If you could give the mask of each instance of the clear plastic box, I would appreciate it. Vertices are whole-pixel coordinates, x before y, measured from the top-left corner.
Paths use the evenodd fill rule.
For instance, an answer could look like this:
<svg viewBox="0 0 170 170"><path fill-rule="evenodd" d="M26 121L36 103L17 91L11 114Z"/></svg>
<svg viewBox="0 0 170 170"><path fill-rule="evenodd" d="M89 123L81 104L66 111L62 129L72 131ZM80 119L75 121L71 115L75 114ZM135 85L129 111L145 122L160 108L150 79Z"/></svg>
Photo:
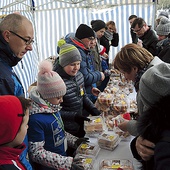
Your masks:
<svg viewBox="0 0 170 170"><path fill-rule="evenodd" d="M80 144L76 151L76 154L87 155L93 156L95 158L98 154L100 150L100 148L97 144L91 143L84 143Z"/></svg>
<svg viewBox="0 0 170 170"><path fill-rule="evenodd" d="M99 170L118 170L118 168L121 168L121 170L133 170L133 165L131 160L121 159L115 159L111 160L113 159L109 159L107 160L103 160L101 161Z"/></svg>
<svg viewBox="0 0 170 170"><path fill-rule="evenodd" d="M112 132L103 132L102 134L98 136L98 143L99 147L105 149L110 150L114 150L114 149L120 142L120 140L119 135Z"/></svg>
<svg viewBox="0 0 170 170"><path fill-rule="evenodd" d="M85 121L84 128L84 129L86 132L86 134L91 136L96 134L100 134L102 133L104 129L104 125L103 118L100 116L90 116L92 117L87 117L91 120L88 122L89 121Z"/></svg>
<svg viewBox="0 0 170 170"><path fill-rule="evenodd" d="M100 104L104 104L109 105L113 103L114 98L114 94L107 93L103 92L101 92L98 97L98 100Z"/></svg>
<svg viewBox="0 0 170 170"><path fill-rule="evenodd" d="M115 99L113 108L114 112L118 114L122 114L126 112L127 112L128 106L125 95L123 94L120 95L120 96Z"/></svg>
<svg viewBox="0 0 170 170"><path fill-rule="evenodd" d="M85 169L83 170L94 170L94 166L93 168L94 162L94 157L88 155L76 154L75 158L73 159L75 159L74 163L77 165L81 166Z"/></svg>

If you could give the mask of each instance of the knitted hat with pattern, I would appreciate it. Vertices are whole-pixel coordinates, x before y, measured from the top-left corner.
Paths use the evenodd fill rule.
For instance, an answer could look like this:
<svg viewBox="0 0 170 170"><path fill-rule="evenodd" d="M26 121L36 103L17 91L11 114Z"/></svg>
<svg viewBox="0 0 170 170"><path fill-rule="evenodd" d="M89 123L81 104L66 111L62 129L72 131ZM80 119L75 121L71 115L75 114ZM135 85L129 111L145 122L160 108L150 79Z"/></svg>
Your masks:
<svg viewBox="0 0 170 170"><path fill-rule="evenodd" d="M16 96L8 95L3 95L5 96L0 96L0 128L0 145L2 145L13 141L15 138L20 128L23 118L23 116L21 116L23 113L23 109L20 101Z"/></svg>
<svg viewBox="0 0 170 170"><path fill-rule="evenodd" d="M60 48L59 55L59 64L63 67L64 67L72 63L77 61L81 61L82 59L79 51L75 46L71 44L67 44L64 39L60 39L58 42L58 47Z"/></svg>
<svg viewBox="0 0 170 170"><path fill-rule="evenodd" d="M47 99L59 97L64 96L66 93L66 86L64 82L60 76L59 75L59 74L51 70L53 69L51 61L45 60L41 62L39 66L39 71L37 81L37 89L40 94L41 95L43 99Z"/></svg>
<svg viewBox="0 0 170 170"><path fill-rule="evenodd" d="M160 20L159 24L156 28L157 35L168 35L170 32L170 20L168 18L164 17L163 16Z"/></svg>

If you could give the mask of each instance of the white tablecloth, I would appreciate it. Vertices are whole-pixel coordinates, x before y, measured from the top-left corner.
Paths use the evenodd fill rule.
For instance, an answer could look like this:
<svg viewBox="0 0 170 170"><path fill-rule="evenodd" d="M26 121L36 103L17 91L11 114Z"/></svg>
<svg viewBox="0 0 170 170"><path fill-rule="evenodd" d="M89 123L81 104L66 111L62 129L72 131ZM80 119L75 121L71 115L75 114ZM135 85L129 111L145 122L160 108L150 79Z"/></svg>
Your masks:
<svg viewBox="0 0 170 170"><path fill-rule="evenodd" d="M100 151L97 157L96 158L94 166L94 170L99 170L99 166L100 162L104 159L124 159L131 160L133 164L134 168L134 170L140 170L140 168L141 164L135 159L134 159L130 149L130 144L131 140L135 137L132 136L127 138L129 139L127 140L121 140L121 141L116 148L112 151L111 151L104 149L100 149ZM133 93L130 93L128 96L129 99L136 100L136 93L134 88ZM91 143L93 143L97 144L97 138L93 138L91 137L89 138Z"/></svg>
<svg viewBox="0 0 170 170"><path fill-rule="evenodd" d="M94 170L99 170L99 166L100 162L104 159L127 159L132 161L134 168L134 170L139 170L140 164L136 159L134 159L130 149L130 141L134 138L132 137L131 136L129 140L122 140L114 150L112 151L104 149L100 149L98 156L96 158L94 166ZM96 143L97 145L97 138L90 138L90 142L92 143Z"/></svg>

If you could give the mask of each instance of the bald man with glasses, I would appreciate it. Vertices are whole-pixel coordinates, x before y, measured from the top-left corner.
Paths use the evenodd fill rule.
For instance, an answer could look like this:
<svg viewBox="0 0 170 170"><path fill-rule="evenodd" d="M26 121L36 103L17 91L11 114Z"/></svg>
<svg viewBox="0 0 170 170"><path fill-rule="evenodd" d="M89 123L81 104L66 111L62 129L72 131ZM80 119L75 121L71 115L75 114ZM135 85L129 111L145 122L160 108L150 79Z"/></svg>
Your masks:
<svg viewBox="0 0 170 170"><path fill-rule="evenodd" d="M18 63L28 51L32 51L32 45L34 41L34 33L32 23L25 17L19 14L14 13L8 15L1 21L0 26L0 95L7 95L24 96L24 92L23 87L19 79L13 70L13 67L17 65ZM27 170L32 170L31 164L27 161L26 157L27 153L27 149L25 149L22 154L20 158ZM25 138L24 142L27 146L27 138Z"/></svg>
<svg viewBox="0 0 170 170"><path fill-rule="evenodd" d="M131 28L133 31L141 41L138 42L141 44L137 44L143 47L148 50L151 54L155 56L156 54L157 56L156 51L156 45L158 41L158 38L155 31L153 30L151 26L147 25L147 24L144 20L143 18L136 18L133 22L131 26Z"/></svg>

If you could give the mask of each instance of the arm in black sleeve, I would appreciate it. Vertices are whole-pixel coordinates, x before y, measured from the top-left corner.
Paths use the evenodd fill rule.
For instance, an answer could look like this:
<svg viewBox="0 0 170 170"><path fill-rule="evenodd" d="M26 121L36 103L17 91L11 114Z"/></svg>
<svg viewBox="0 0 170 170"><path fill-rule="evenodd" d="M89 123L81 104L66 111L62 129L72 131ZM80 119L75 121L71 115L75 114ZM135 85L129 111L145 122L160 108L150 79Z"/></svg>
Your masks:
<svg viewBox="0 0 170 170"><path fill-rule="evenodd" d="M114 33L113 35L113 39L111 41L111 45L115 47L117 47L119 43L119 34L118 33Z"/></svg>
<svg viewBox="0 0 170 170"><path fill-rule="evenodd" d="M138 153L136 147L136 141L138 137L139 136L135 137L131 142L130 145L131 151L135 159L136 158L138 160L142 160L142 159Z"/></svg>
<svg viewBox="0 0 170 170"><path fill-rule="evenodd" d="M83 102L83 106L86 111L93 116L97 116L101 114L99 110L98 110L89 98L85 95L84 94Z"/></svg>

